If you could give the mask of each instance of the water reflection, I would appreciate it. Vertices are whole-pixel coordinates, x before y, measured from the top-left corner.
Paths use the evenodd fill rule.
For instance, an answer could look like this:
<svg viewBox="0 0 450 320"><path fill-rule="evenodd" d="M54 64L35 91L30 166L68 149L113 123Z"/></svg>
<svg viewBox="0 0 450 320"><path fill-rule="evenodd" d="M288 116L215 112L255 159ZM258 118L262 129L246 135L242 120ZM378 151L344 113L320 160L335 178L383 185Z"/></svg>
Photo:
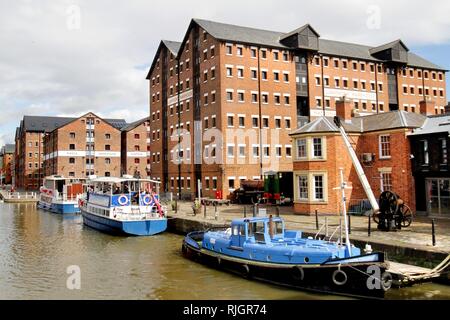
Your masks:
<svg viewBox="0 0 450 320"><path fill-rule="evenodd" d="M16 205L0 204L0 299L243 299L344 299L339 297L306 293L242 279L237 276L214 270L185 259L180 254L181 237L169 233L148 238L125 238L109 236L83 226L81 216L77 215L60 216L38 210L34 205ZM424 285L400 291L391 291L387 298L396 299L450 299L450 291L448 287L433 285ZM68 290L66 284L68 276L66 268L73 265L81 268L81 290Z"/></svg>

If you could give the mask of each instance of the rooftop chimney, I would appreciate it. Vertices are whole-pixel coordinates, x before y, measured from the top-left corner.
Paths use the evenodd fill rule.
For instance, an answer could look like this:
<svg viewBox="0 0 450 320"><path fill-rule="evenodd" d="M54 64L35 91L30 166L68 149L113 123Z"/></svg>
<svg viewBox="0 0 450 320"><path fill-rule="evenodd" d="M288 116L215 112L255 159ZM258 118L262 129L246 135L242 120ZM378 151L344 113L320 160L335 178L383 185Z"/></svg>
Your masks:
<svg viewBox="0 0 450 320"><path fill-rule="evenodd" d="M426 100L420 101L420 113L427 116L436 115L436 102L431 100L432 99L427 98Z"/></svg>
<svg viewBox="0 0 450 320"><path fill-rule="evenodd" d="M345 97L342 97L340 100L336 101L336 113L338 117L342 120L347 121L351 121L353 110L354 105L353 102Z"/></svg>
<svg viewBox="0 0 450 320"><path fill-rule="evenodd" d="M446 107L445 105L445 112L446 114L450 114L450 101Z"/></svg>

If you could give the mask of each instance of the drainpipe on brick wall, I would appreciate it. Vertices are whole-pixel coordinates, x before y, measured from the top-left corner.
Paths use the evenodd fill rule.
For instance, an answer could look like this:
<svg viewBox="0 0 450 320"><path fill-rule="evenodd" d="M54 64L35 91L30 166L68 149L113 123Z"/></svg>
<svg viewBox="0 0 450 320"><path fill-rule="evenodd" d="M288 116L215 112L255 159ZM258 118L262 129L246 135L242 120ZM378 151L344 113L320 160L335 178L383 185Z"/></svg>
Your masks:
<svg viewBox="0 0 450 320"><path fill-rule="evenodd" d="M323 54L320 54L321 62L321 75L322 93L322 102L323 114L324 118L326 116L325 101L325 94L324 77L324 61Z"/></svg>
<svg viewBox="0 0 450 320"><path fill-rule="evenodd" d="M378 63L375 63L375 79L376 97L376 111L378 115L379 113L379 98L378 81Z"/></svg>
<svg viewBox="0 0 450 320"><path fill-rule="evenodd" d="M177 106L178 124L178 183L178 199L181 200L181 161L180 157L181 145L181 116L180 109L181 111L180 101L181 97L180 96L181 92L180 75L180 60L181 59L177 58L177 79L178 83L177 98L178 108ZM183 152L183 156L184 158L184 154Z"/></svg>
<svg viewBox="0 0 450 320"><path fill-rule="evenodd" d="M262 181L263 179L263 160L262 153L263 155L262 136L262 106L261 97L262 99L261 90L261 75L260 54L260 47L258 47L258 92L259 120L259 149L260 169L260 177Z"/></svg>

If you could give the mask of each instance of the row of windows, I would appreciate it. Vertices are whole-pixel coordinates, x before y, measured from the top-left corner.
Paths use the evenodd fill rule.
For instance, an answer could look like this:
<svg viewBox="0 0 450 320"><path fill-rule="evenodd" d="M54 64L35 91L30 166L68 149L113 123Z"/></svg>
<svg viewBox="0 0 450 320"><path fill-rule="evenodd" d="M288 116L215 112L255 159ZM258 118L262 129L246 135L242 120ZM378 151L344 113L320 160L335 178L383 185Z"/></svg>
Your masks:
<svg viewBox="0 0 450 320"><path fill-rule="evenodd" d="M291 103L290 94L283 94L283 99L281 93L273 93L273 103L276 105L281 105L282 101L286 106L290 106ZM246 99L246 94L245 90L237 90L237 102L241 103L245 103ZM226 89L226 96L227 102L234 102L235 97L235 93L233 89ZM251 103L255 103L255 104L259 102L259 95L257 91L253 92L252 90L251 95ZM269 93L263 92L261 95L261 100L262 104L269 104Z"/></svg>
<svg viewBox="0 0 450 320"><path fill-rule="evenodd" d="M403 85L403 95L415 95L416 93L415 86L411 86ZM434 97L438 97L438 91L441 98L445 97L444 93L444 89L440 88L433 88L432 91ZM418 91L418 95L423 95L424 91L423 92L423 87L417 87ZM425 87L425 95L428 96L430 95L430 89L427 87Z"/></svg>
<svg viewBox="0 0 450 320"><path fill-rule="evenodd" d="M412 104L411 105L407 104L404 104L403 106L403 110L407 112L415 113L417 112L417 108L416 105ZM435 113L436 115L441 114L445 114L445 107L441 107L437 106L435 108Z"/></svg>
<svg viewBox="0 0 450 320"><path fill-rule="evenodd" d="M227 114L227 125L230 129L235 127L235 115L231 114ZM261 124L262 128L266 129L270 128L270 116L261 116L262 122ZM282 127L282 117L274 117L274 128L281 129ZM245 115L238 115L238 126L243 128L246 126L245 119L246 119ZM251 123L253 128L259 128L259 116L254 116L250 117L252 118ZM284 129L291 129L291 117L284 117Z"/></svg>
<svg viewBox="0 0 450 320"><path fill-rule="evenodd" d="M416 70L412 68L406 68L402 69L402 75L403 77L407 77L414 78L416 75L418 79L422 79L422 70ZM444 79L444 74L441 72L433 72L435 71L431 72L431 78L432 80L436 80L443 81ZM426 80L430 79L429 78L429 71L423 71L423 75Z"/></svg>
<svg viewBox="0 0 450 320"><path fill-rule="evenodd" d="M326 69L332 65L336 69L342 68L344 71L349 69L349 59L342 59L326 57L323 57L323 65ZM368 63L364 61L357 61L353 60L351 63L352 70L355 71L365 72L367 69L367 65L369 65L368 69L369 69L371 73L375 73L375 63ZM315 56L314 59L315 66L320 67L322 64L320 56ZM383 69L382 65L378 65L378 73L382 73ZM332 62L329 61L332 60Z"/></svg>
<svg viewBox="0 0 450 320"><path fill-rule="evenodd" d="M94 138L95 136L95 132L91 130L87 130L89 131L86 131L86 137L89 138ZM75 139L76 137L76 133L74 132L69 133L69 139ZM107 133L104 136L106 140L110 140L111 138L111 134Z"/></svg>
<svg viewBox="0 0 450 320"><path fill-rule="evenodd" d="M356 100L353 101L354 104L354 108L357 110L370 111L377 111L377 107L376 102L371 102ZM323 101L322 97L315 97L316 107L323 107L322 101L323 103ZM324 106L327 108L331 108L331 98L326 97L325 99ZM379 101L378 106L380 112L384 112L384 102L380 102ZM339 98L335 98L335 102L339 100Z"/></svg>
<svg viewBox="0 0 450 320"><path fill-rule="evenodd" d="M264 60L269 59L269 54L274 61L280 61L281 57L283 62L290 62L290 56L288 51L282 51L274 49L271 50L263 48L265 49L259 49L260 53L260 58ZM244 51L248 50L248 46L240 45L236 45L228 43L226 46L226 55L230 56L235 55L238 57L244 57ZM258 56L258 48L254 47L250 47L250 57L256 59Z"/></svg>
<svg viewBox="0 0 450 320"><path fill-rule="evenodd" d="M246 158L248 154L247 149L247 145L243 144L238 145L237 150L237 155L236 153L236 148L235 144L227 144L227 158L234 158L236 155L240 158ZM275 154L274 154L277 158L281 158L283 155L283 148L284 150L284 155L289 158L293 157L292 156L292 146L290 145L283 146L281 145L274 146ZM261 147L258 145L252 145L251 149L251 153L252 157L256 158L260 158L260 151ZM268 158L271 156L271 145L265 145L262 147L263 153L263 157Z"/></svg>
<svg viewBox="0 0 450 320"><path fill-rule="evenodd" d="M281 82L281 78L285 83L289 83L290 79L290 71L282 71L274 70L272 73L272 80L276 82ZM232 65L226 65L226 77L230 78L234 77L234 71L235 67ZM236 74L238 78L243 79L245 78L245 67L241 66L236 67L237 72ZM253 80L258 80L258 68L250 68L250 78ZM261 69L261 81L269 81L269 71L266 69Z"/></svg>
<svg viewBox="0 0 450 320"><path fill-rule="evenodd" d="M86 150L91 151L95 150L94 149L94 145L86 145ZM73 151L76 150L76 145L74 144L69 144L69 150ZM111 151L111 145L105 145L104 148L105 151Z"/></svg>
<svg viewBox="0 0 450 320"><path fill-rule="evenodd" d="M367 86L367 81L365 80L352 79L352 89L355 90L369 91L375 92L377 88L375 81L370 81L370 87ZM333 82L335 88L340 88L349 89L349 79L346 78L334 77ZM319 75L315 75L315 82L316 86L322 86L322 77ZM323 78L324 86L326 87L330 87L330 76L324 76ZM383 93L383 83L378 81L378 91Z"/></svg>

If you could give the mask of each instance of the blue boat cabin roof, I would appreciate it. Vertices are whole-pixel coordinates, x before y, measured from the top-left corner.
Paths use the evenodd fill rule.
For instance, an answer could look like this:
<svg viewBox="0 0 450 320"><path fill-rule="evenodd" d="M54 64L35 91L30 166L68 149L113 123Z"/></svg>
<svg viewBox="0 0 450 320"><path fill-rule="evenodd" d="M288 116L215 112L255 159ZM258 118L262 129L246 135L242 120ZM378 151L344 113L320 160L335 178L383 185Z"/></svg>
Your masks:
<svg viewBox="0 0 450 320"><path fill-rule="evenodd" d="M233 220L232 225L243 225L247 223L270 222L270 218L268 217L253 217L251 218L245 218L237 219ZM274 222L280 222L284 221L282 219L277 217L273 217L272 220Z"/></svg>

